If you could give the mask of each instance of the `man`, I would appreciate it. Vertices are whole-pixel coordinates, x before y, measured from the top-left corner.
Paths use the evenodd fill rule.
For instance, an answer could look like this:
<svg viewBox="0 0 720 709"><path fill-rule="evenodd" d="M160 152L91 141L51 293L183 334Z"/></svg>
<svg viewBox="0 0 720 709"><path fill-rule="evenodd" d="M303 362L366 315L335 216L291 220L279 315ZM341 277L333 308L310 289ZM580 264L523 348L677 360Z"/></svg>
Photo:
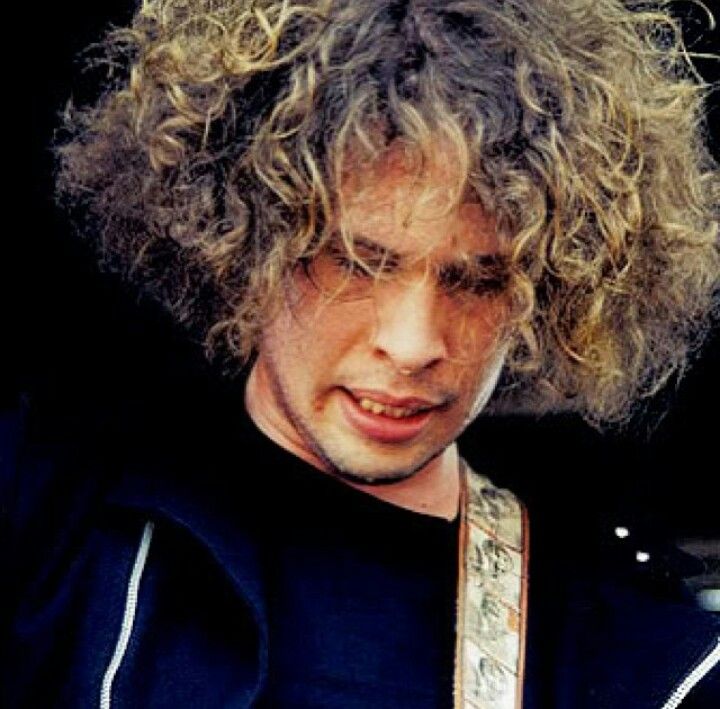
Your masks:
<svg viewBox="0 0 720 709"><path fill-rule="evenodd" d="M595 423L622 419L682 367L705 330L719 281L716 201L720 176L696 133L701 101L672 21L660 12L615 4L547 1L530 3L332 2L294 3L144 2L129 29L114 31L107 43L111 68L118 59L129 65L127 79L109 87L95 106L66 112L66 134L58 138L59 195L84 233L96 239L106 263L141 284L225 362L249 362L243 411L217 417L205 400L192 401L166 428L173 436L122 441L21 446L8 475L14 555L13 675L6 684L14 705L103 706L280 706L671 707L716 699L715 668L720 657L717 620L682 602L671 583L649 586L598 553L572 563L541 534L531 553L527 512L513 495L473 472L460 457L454 440L487 404L503 371L497 406L576 411Z"/></svg>

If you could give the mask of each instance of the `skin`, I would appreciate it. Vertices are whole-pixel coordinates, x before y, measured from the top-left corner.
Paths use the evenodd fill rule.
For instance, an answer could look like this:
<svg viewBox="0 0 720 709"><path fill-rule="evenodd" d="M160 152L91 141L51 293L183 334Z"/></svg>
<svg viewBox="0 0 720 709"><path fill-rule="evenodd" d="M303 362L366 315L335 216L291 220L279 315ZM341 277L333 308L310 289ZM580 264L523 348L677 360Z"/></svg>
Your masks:
<svg viewBox="0 0 720 709"><path fill-rule="evenodd" d="M368 297L347 301L322 294L299 267L294 274L279 312L264 330L246 393L246 407L258 426L276 442L320 469L356 483L373 484L385 498L400 505L449 517L457 510L458 490L456 438L481 409L495 386L504 355L503 328L507 306L503 295L451 294L434 277L439 267L469 256L498 253L502 247L494 225L476 202L454 203L448 186L457 181L442 154L426 168L421 184L399 148L391 148L376 164L350 174L343 183L343 226L353 235L401 254L403 266L371 288ZM418 434L401 442L378 441L357 428L345 413L350 392L363 389L383 392L394 397L418 397L438 404Z"/></svg>

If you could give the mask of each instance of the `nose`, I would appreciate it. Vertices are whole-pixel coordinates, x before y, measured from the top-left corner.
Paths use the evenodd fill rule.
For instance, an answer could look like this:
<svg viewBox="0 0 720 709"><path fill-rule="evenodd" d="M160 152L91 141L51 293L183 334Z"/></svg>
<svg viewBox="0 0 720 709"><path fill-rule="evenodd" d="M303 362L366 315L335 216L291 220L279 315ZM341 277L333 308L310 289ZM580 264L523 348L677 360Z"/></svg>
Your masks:
<svg viewBox="0 0 720 709"><path fill-rule="evenodd" d="M448 353L444 334L447 330L447 323L443 323L443 314L439 312L436 289L430 278L418 278L415 282L399 284L388 284L375 296L376 321L372 344L376 354L389 360L398 371L415 373L429 367L447 357Z"/></svg>

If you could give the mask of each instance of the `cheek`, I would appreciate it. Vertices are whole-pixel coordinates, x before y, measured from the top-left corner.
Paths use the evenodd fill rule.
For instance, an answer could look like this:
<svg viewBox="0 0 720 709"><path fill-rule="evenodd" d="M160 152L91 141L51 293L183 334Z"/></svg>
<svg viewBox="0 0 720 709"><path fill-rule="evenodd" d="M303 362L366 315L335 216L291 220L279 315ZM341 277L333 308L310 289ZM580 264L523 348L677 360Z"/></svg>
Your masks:
<svg viewBox="0 0 720 709"><path fill-rule="evenodd" d="M273 325L273 333L277 348L283 351L285 360L291 357L298 364L309 370L316 377L331 373L329 368L344 358L348 352L360 342L367 341L372 315L370 307L357 302L349 303L320 301L311 294L298 300L294 307L285 306Z"/></svg>
<svg viewBox="0 0 720 709"><path fill-rule="evenodd" d="M451 329L452 349L457 360L466 362L469 368L473 371L482 366L488 359L502 344L505 339L505 325L507 321L506 310L502 302L498 300L484 302L474 308L458 313L449 319Z"/></svg>
<svg viewBox="0 0 720 709"><path fill-rule="evenodd" d="M453 359L456 373L455 384L463 399L469 413L469 420L475 417L487 403L495 388L504 364L508 348L507 311L505 303L500 299L486 301L474 313L453 319L452 324L455 340Z"/></svg>
<svg viewBox="0 0 720 709"><path fill-rule="evenodd" d="M274 377L284 390L294 390L304 378L305 371L302 365L308 358L308 347L306 339L306 329L286 304L281 309L263 331L260 350L264 355L272 371Z"/></svg>
<svg viewBox="0 0 720 709"><path fill-rule="evenodd" d="M469 412L468 420L474 420L486 405L491 397L495 389L504 365L507 354L507 346L503 345L496 350L491 360L486 364L481 376L474 399Z"/></svg>

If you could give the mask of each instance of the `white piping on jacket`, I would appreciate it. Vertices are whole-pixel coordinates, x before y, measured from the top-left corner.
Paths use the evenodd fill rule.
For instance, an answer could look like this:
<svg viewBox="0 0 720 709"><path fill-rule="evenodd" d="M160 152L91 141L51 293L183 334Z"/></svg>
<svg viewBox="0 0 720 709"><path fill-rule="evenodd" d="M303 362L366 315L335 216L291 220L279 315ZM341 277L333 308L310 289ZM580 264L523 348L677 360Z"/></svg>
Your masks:
<svg viewBox="0 0 720 709"><path fill-rule="evenodd" d="M718 637L715 646L704 658L683 680L675 689L672 694L661 709L674 709L679 706L688 693L720 662L720 637Z"/></svg>
<svg viewBox="0 0 720 709"><path fill-rule="evenodd" d="M153 522L149 521L145 524L129 582L127 592L124 614L120 631L114 653L103 678L100 697L100 709L110 709L111 703L111 696L113 681L123 659L132 632L137 604L137 596L139 585L145 565L154 527Z"/></svg>
<svg viewBox="0 0 720 709"><path fill-rule="evenodd" d="M144 527L128 585L125 608L120 631L114 653L103 677L100 700L100 709L110 709L112 686L117 672L124 657L133 627L137 603L137 595L154 530L154 523L148 520ZM715 645L703 659L683 680L676 688L661 709L676 709L693 688L720 662L720 635Z"/></svg>

